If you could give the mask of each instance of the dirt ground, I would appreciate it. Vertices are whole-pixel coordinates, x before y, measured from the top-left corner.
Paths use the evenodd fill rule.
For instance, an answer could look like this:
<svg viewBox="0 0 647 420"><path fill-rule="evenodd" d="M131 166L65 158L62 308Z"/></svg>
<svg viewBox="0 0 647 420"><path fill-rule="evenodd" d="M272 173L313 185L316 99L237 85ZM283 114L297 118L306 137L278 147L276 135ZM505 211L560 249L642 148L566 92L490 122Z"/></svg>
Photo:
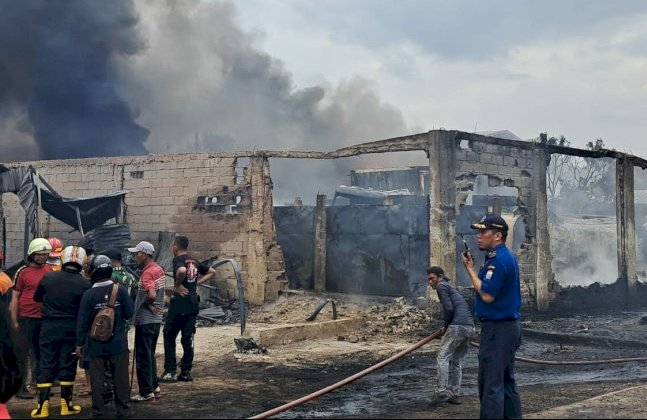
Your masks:
<svg viewBox="0 0 647 420"><path fill-rule="evenodd" d="M245 418L278 406L343 379L409 346L434 330L433 320L427 311L408 304L404 300L332 296L338 301L339 317L366 317L366 327L350 334L271 347L268 354L242 354L237 352L232 340L241 333L238 325L199 328L196 335L195 381L191 383L162 384L162 396L157 402L134 405L135 418ZM277 416L285 418L315 417L340 418L478 418L479 408L477 393L477 349L471 348L464 362L463 404L429 407L429 400L436 380L435 355L439 341L435 341L402 359L337 391ZM647 409L642 409L647 393L646 386L590 401L595 396L647 384L647 363L583 366L547 366L518 363L516 373L526 417L563 418L595 417L647 418ZM636 345L637 341L647 341L647 325L641 325L647 312L624 312L571 317L526 320L523 325L534 330L587 336L590 340L565 342L552 338L526 338L517 355L555 360L647 356L647 348ZM311 294L297 294L281 298L277 303L254 309L249 316L248 331L278 323L303 322L323 296ZM36 401L12 400L8 406L15 418L27 418ZM90 418L90 401L88 397L76 399L85 409L78 418ZM595 338L605 336L634 342L629 344L603 342ZM161 339L158 345L158 370L162 370L163 350ZM316 320L332 319L330 307L326 307ZM58 399L54 399L52 419L58 417Z"/></svg>

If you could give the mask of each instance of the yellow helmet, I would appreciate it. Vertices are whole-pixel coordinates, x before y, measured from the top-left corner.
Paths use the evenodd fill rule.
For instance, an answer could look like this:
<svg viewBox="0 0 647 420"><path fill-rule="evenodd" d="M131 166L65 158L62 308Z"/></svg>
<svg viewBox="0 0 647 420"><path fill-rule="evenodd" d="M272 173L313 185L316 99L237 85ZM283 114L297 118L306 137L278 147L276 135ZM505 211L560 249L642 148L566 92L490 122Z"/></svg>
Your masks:
<svg viewBox="0 0 647 420"><path fill-rule="evenodd" d="M31 255L35 253L45 253L49 254L51 252L52 248L50 243L47 239L43 238L34 238L30 243L28 249L28 255Z"/></svg>

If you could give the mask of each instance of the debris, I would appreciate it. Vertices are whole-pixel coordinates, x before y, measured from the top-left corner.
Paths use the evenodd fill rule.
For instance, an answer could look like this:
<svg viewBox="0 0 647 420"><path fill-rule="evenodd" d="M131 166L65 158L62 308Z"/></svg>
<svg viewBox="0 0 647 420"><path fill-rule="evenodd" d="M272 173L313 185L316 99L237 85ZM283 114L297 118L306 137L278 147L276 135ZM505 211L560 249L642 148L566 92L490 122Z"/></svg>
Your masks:
<svg viewBox="0 0 647 420"><path fill-rule="evenodd" d="M315 320L320 311L325 307L328 302L330 302L332 307L332 320L336 320L338 316L337 312L336 303L331 299L323 299L318 305L314 312L305 320L310 322Z"/></svg>
<svg viewBox="0 0 647 420"><path fill-rule="evenodd" d="M547 349L545 353L548 354L552 354L556 355L561 354L571 353L575 352L575 347L573 346L564 345L560 344L561 345Z"/></svg>
<svg viewBox="0 0 647 420"><path fill-rule="evenodd" d="M258 345L253 338L234 338L234 342L239 353L248 354L269 354L267 348Z"/></svg>

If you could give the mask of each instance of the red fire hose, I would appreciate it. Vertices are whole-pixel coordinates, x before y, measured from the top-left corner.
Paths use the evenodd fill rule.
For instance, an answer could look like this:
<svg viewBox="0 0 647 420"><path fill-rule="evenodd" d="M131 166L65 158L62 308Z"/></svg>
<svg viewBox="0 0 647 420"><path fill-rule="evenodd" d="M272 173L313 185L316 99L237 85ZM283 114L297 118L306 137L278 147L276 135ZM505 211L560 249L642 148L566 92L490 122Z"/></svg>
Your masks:
<svg viewBox="0 0 647 420"><path fill-rule="evenodd" d="M408 348L394 355L383 361L368 368L345 379L327 387L291 402L252 417L250 419L265 419L305 403L325 394L342 387L399 359L417 349L437 338L442 337L443 330L438 330L431 335L420 341Z"/></svg>
<svg viewBox="0 0 647 420"><path fill-rule="evenodd" d="M265 419L303 404L332 391L342 387L399 359L437 338L442 337L443 330L438 330L433 334L383 361L349 377L332 385L288 403L268 411L264 412L253 417L250 419ZM647 361L647 357L621 358L615 359L593 360L550 361L521 357L514 357L517 361L537 364L552 365L587 365L602 364L623 363L637 361ZM478 343L472 341L470 344L475 347L479 347Z"/></svg>

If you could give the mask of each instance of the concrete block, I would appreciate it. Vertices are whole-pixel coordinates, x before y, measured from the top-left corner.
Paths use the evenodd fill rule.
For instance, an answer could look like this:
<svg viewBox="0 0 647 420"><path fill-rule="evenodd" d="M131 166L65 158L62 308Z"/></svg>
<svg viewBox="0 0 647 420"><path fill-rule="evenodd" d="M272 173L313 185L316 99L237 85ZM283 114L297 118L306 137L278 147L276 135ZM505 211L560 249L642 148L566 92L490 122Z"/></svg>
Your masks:
<svg viewBox="0 0 647 420"><path fill-rule="evenodd" d="M281 345L312 339L334 337L356 331L365 325L366 320L362 318L354 318L350 319L345 319L306 323L268 328L260 328L246 333L250 336L259 344L264 346Z"/></svg>
<svg viewBox="0 0 647 420"><path fill-rule="evenodd" d="M276 301L279 295L279 291L287 289L287 281L275 279L271 279L271 280L265 283L265 301L268 302Z"/></svg>

